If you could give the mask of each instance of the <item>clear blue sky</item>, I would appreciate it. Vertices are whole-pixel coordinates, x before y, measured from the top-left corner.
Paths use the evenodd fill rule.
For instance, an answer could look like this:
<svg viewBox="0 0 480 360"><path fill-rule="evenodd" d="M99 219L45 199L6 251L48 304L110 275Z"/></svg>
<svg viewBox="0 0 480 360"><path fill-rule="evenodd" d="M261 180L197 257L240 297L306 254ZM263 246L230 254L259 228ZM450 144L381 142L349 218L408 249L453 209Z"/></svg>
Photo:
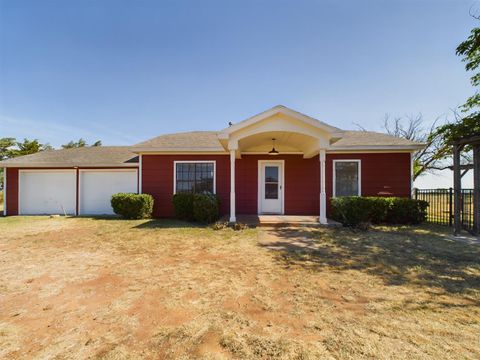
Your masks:
<svg viewBox="0 0 480 360"><path fill-rule="evenodd" d="M217 130L278 104L283 104L344 129L355 128L354 122L372 130L380 130L385 112L394 116L421 113L430 120L463 103L473 91L463 64L455 54L455 48L478 22L469 16L470 7L480 8L475 1L450 0L304 1L261 0L249 1L201 1L41 0L0 0L0 137L7 136L35 138L56 146L82 136L91 142L100 138L105 145L132 144L163 133L192 130Z"/></svg>

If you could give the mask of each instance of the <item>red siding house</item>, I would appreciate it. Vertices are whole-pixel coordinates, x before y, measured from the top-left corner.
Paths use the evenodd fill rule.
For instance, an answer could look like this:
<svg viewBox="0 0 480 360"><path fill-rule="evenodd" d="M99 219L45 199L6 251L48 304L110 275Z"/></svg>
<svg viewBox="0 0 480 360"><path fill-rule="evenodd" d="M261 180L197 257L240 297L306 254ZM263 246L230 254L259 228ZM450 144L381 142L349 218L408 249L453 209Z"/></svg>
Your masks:
<svg viewBox="0 0 480 360"><path fill-rule="evenodd" d="M98 147L48 151L7 160L0 163L5 169L5 215L56 214L90 215L99 214L111 214L110 197L115 192L135 192L151 194L155 200L154 216L159 217L173 217L172 196L178 192L214 192L221 198L221 212L235 223L237 215L275 214L294 215L317 215L320 223L326 223L329 212L329 199L338 196L396 196L409 197L411 193L412 154L422 148L422 144L380 133L361 131L345 131L283 106L277 106L219 131L190 132L162 135L130 147Z"/></svg>

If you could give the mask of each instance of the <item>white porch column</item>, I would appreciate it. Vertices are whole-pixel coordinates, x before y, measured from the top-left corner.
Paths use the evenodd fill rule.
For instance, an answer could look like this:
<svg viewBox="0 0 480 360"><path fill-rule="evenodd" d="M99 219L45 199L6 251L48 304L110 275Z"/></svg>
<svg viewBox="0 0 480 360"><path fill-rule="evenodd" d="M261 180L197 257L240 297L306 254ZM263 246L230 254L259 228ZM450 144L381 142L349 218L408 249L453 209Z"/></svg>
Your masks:
<svg viewBox="0 0 480 360"><path fill-rule="evenodd" d="M233 223L236 222L236 211L235 198L235 168L236 150L231 148L230 153L230 175L231 181L230 188L231 186L230 193L230 216L229 221Z"/></svg>
<svg viewBox="0 0 480 360"><path fill-rule="evenodd" d="M326 168L325 164L326 160L326 153L325 149L321 149L319 153L320 169L320 207L319 222L322 224L327 224L326 211L326 195L325 176L326 172L325 168Z"/></svg>

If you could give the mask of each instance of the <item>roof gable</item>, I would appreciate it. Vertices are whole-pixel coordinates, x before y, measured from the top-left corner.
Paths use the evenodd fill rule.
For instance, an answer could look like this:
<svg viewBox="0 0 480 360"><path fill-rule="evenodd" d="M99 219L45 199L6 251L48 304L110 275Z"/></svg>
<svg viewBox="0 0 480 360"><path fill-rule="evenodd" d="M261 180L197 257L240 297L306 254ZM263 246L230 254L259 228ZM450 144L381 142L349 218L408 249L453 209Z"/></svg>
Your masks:
<svg viewBox="0 0 480 360"><path fill-rule="evenodd" d="M251 126L268 119L278 114L282 114L329 133L334 133L340 135L343 131L340 129L320 121L312 117L306 115L282 105L278 105L265 111L231 126L222 130L219 134L219 138L227 138L231 134L247 127Z"/></svg>

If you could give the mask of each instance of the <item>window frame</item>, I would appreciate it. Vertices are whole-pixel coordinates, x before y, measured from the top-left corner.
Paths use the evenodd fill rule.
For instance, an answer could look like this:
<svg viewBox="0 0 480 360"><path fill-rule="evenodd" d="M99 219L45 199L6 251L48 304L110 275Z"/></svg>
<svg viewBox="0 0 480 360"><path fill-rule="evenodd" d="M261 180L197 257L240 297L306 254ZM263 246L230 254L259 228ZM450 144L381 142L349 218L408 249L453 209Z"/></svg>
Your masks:
<svg viewBox="0 0 480 360"><path fill-rule="evenodd" d="M358 180L357 178L358 186L358 194L356 195L351 195L354 196L362 196L361 179L361 159L334 159L333 162L333 167L332 171L333 175L333 189L332 196L333 198L337 197L336 192L336 165L337 163L346 162L356 162L358 165Z"/></svg>
<svg viewBox="0 0 480 360"><path fill-rule="evenodd" d="M177 182L177 164L183 164L187 163L194 164L204 163L209 164L213 164L213 194L216 194L216 161L214 160L178 160L174 161L173 172L173 192L174 196L177 192L176 190Z"/></svg>

